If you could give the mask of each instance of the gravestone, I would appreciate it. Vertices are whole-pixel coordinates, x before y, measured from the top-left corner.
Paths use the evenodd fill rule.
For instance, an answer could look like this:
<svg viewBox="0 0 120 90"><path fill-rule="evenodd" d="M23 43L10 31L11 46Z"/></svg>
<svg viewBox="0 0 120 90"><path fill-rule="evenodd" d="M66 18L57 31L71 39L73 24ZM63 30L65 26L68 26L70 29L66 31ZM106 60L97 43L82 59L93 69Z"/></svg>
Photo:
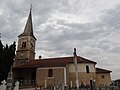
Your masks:
<svg viewBox="0 0 120 90"><path fill-rule="evenodd" d="M16 81L14 90L19 90L19 83L20 82Z"/></svg>
<svg viewBox="0 0 120 90"><path fill-rule="evenodd" d="M0 90L6 90L6 81L4 79L1 83L3 84L1 85L0 86Z"/></svg>
<svg viewBox="0 0 120 90"><path fill-rule="evenodd" d="M7 85L6 90L13 90L13 75L12 68L11 68L9 73L8 74L7 81Z"/></svg>

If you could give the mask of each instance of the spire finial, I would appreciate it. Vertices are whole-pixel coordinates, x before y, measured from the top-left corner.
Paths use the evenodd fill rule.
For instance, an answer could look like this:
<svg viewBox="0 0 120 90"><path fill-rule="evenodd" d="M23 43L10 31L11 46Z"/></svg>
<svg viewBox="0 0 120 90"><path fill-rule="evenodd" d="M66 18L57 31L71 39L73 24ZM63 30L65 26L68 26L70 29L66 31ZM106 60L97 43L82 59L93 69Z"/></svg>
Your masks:
<svg viewBox="0 0 120 90"><path fill-rule="evenodd" d="M32 11L32 3L30 6L30 11Z"/></svg>

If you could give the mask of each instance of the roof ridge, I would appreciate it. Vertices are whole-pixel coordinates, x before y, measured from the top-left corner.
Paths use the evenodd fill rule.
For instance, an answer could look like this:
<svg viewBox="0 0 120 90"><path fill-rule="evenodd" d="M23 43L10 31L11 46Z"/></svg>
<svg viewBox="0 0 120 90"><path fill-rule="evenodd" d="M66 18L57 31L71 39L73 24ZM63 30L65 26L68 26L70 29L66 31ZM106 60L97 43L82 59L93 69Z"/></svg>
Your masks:
<svg viewBox="0 0 120 90"><path fill-rule="evenodd" d="M96 71L98 72L100 72L100 69L102 73L102 71L105 72L113 72L107 69L101 68L96 67ZM97 70L98 70L99 71L97 71Z"/></svg>

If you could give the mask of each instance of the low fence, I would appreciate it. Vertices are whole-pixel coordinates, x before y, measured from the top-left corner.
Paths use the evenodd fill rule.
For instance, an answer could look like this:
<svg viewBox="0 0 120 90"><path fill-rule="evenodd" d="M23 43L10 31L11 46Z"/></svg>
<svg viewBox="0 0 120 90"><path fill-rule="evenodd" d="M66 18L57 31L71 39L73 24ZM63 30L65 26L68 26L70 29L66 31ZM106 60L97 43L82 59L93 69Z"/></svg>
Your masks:
<svg viewBox="0 0 120 90"><path fill-rule="evenodd" d="M100 86L97 88L92 88L92 89L89 87L79 88L79 90L120 90L120 87L116 86ZM78 89L69 88L71 89L66 89L69 90L76 90Z"/></svg>
<svg viewBox="0 0 120 90"><path fill-rule="evenodd" d="M55 88L58 86L52 86L52 88L39 87L36 85L36 81L34 80L21 80L19 81L20 85L19 83L20 88L30 88L35 87L33 88L37 87L38 89L36 90L77 90L76 87L70 88L69 86L65 87L63 86L65 85L61 84L63 85L58 88ZM96 87L95 83L94 85L93 83L92 88L90 85L82 86L79 87L79 90L120 90L120 87L116 86L102 86ZM64 87L64 88L63 89L63 87Z"/></svg>
<svg viewBox="0 0 120 90"><path fill-rule="evenodd" d="M29 88L36 87L36 83L35 80L19 80L19 84L20 82L19 87L22 88Z"/></svg>
<svg viewBox="0 0 120 90"><path fill-rule="evenodd" d="M42 89L38 88L37 90L120 90L120 87L114 86L105 86L103 87L104 86L92 89L90 87L80 88L79 89L67 88L66 87L64 88L58 89L60 88L48 89L44 88Z"/></svg>
<svg viewBox="0 0 120 90"><path fill-rule="evenodd" d="M100 86L99 85L98 90L120 90L120 87L116 86Z"/></svg>
<svg viewBox="0 0 120 90"><path fill-rule="evenodd" d="M36 81L35 83L35 80L19 80L20 86L24 86L35 85Z"/></svg>

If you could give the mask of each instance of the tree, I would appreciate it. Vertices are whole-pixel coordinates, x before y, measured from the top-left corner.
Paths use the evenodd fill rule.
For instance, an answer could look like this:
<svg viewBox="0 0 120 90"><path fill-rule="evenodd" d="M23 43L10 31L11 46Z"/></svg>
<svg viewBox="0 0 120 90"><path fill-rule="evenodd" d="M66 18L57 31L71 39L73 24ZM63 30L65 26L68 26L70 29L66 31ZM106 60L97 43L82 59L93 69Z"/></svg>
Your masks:
<svg viewBox="0 0 120 90"><path fill-rule="evenodd" d="M113 85L118 86L120 87L120 79L117 79L113 81Z"/></svg>
<svg viewBox="0 0 120 90"><path fill-rule="evenodd" d="M0 39L0 57L3 50L3 45L1 41Z"/></svg>
<svg viewBox="0 0 120 90"><path fill-rule="evenodd" d="M16 44L15 42L9 46L6 44L6 46L2 46L4 45L2 43L0 39L0 81L5 80L3 79L7 79L8 72L10 71L10 68L13 64L15 56Z"/></svg>

